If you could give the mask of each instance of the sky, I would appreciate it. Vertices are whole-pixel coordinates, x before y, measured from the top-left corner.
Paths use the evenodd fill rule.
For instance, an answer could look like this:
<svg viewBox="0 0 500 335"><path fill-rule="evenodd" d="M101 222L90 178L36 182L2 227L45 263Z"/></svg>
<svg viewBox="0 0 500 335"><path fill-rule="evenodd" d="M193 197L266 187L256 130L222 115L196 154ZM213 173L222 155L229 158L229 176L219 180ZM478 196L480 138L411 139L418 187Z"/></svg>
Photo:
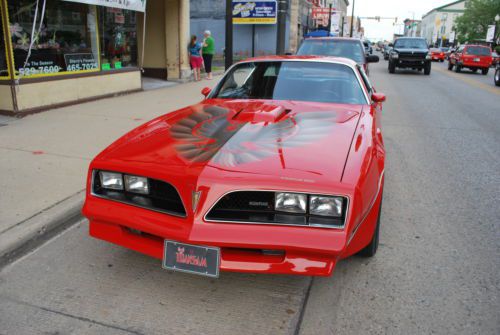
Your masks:
<svg viewBox="0 0 500 335"><path fill-rule="evenodd" d="M435 8L456 1L454 0L355 0L355 16L364 17L371 17L375 16L388 17L398 17L397 22L398 26L393 26L394 20L382 20L380 21L361 19L362 26L365 28L365 36L373 41L377 41L381 39L392 40L394 33L402 32L403 28L401 24L407 18L421 19L424 14ZM350 17L352 10L352 6L353 0L349 0L350 5L348 9L348 14Z"/></svg>

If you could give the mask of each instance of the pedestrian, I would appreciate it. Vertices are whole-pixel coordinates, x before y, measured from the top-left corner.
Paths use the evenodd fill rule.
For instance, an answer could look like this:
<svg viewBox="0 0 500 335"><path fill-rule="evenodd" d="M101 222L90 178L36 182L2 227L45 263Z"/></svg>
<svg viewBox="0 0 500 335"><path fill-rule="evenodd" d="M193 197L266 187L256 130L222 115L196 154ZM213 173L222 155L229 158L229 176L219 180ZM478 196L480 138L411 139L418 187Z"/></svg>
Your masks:
<svg viewBox="0 0 500 335"><path fill-rule="evenodd" d="M202 49L202 44L197 42L197 38L196 35L192 35L188 50L189 52L190 60L190 64L193 70L194 78L195 81L200 81L201 79L201 75L200 71L203 64Z"/></svg>
<svg viewBox="0 0 500 335"><path fill-rule="evenodd" d="M205 30L204 35L202 54L204 62L205 71L207 74L207 80L211 80L212 78L212 63L213 57L215 53L215 42L209 30Z"/></svg>

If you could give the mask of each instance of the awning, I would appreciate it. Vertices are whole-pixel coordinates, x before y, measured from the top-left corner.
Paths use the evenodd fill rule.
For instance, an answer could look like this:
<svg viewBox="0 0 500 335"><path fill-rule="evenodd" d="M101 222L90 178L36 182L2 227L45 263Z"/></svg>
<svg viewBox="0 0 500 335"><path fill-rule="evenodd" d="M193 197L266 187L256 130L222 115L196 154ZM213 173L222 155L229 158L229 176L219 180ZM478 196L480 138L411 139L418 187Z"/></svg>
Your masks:
<svg viewBox="0 0 500 335"><path fill-rule="evenodd" d="M109 7L125 9L142 12L145 12L146 4L146 0L65 0L65 1L81 3L92 5L96 5Z"/></svg>

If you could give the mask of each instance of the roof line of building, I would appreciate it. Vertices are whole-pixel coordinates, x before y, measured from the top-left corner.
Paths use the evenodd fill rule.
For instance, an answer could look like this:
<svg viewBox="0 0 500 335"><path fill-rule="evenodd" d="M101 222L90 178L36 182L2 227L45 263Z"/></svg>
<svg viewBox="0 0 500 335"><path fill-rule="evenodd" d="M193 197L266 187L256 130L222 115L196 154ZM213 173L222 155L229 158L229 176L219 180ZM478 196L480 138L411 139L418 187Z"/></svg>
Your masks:
<svg viewBox="0 0 500 335"><path fill-rule="evenodd" d="M431 10L422 16L422 20L424 18L434 11L440 11L440 10L449 6L457 4L463 2L465 2L465 0L460 0L438 7L437 7ZM452 10L454 11L458 11L463 12L463 10Z"/></svg>

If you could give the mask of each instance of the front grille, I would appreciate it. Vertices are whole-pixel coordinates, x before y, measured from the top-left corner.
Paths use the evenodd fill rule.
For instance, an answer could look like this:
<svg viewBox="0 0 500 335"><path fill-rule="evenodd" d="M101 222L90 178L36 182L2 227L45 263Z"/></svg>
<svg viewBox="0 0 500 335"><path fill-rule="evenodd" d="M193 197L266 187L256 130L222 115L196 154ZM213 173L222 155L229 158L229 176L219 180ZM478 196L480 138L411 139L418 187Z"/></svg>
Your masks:
<svg viewBox="0 0 500 335"><path fill-rule="evenodd" d="M399 54L399 58L401 59L403 58L407 60L413 60L418 61L425 60L427 54L423 53L408 53L400 52Z"/></svg>
<svg viewBox="0 0 500 335"><path fill-rule="evenodd" d="M94 170L92 185L92 193L97 196L108 199L136 206L157 211L176 216L186 217L186 212L183 203L176 189L169 183L156 179L148 178L148 182L150 190L148 194L139 194L128 192L125 190L113 190L102 188L98 170Z"/></svg>
<svg viewBox="0 0 500 335"><path fill-rule="evenodd" d="M347 210L347 199L344 199L343 210L344 215L339 218L325 217L306 214L299 214L282 212L274 210L275 204L275 192L271 191L238 191L227 194L220 199L207 214L205 218L208 221L265 224L308 226L340 228L344 226L345 218L345 214Z"/></svg>

